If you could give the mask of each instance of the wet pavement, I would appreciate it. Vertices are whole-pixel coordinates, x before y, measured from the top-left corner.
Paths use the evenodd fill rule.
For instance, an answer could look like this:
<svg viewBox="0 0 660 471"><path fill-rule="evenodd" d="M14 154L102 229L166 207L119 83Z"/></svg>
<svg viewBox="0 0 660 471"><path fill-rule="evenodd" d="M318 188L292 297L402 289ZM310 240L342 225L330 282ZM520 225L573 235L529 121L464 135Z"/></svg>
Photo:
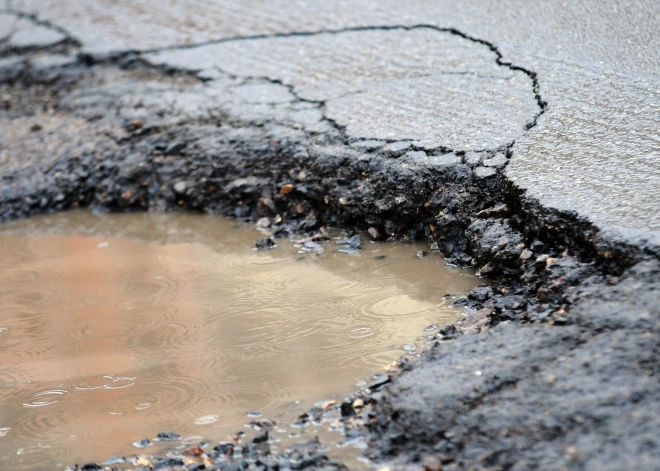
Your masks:
<svg viewBox="0 0 660 471"><path fill-rule="evenodd" d="M4 1L15 12L0 16L1 174L0 219L5 220L81 206L99 210L198 211L248 218L280 237L303 232L313 240L325 225L364 230L374 239L426 240L455 264L471 265L497 282L492 288L477 288L465 302L468 318L444 334L425 361L401 367L401 378L384 387L369 419L371 443L365 454L396 467L466 469L619 469L630 465L651 468L660 460L660 443L652 432L660 397L651 385L658 373L649 355L658 350L659 167L658 2L557 2L409 2L404 10L392 2L329 3L272 1L256 6L226 1L169 2L166 8L148 1L90 2L80 5L49 1Z"/></svg>

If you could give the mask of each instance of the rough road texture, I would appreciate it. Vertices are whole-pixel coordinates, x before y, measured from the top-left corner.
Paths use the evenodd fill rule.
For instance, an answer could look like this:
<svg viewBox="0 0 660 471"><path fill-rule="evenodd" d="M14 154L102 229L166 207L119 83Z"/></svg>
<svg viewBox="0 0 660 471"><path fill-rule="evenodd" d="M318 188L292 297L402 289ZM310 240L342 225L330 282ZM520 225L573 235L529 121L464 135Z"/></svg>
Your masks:
<svg viewBox="0 0 660 471"><path fill-rule="evenodd" d="M374 238L426 239L456 263L472 264L497 281L495 288L479 287L463 302L468 317L462 325L441 332L438 345L414 368L406 365L397 381L380 395L372 413L370 456L401 466L471 469L583 469L660 468L660 444L656 435L660 398L657 387L659 260L658 56L652 45L658 30L658 6L651 2L630 5L614 2L533 5L525 2L410 3L403 15L388 1L349 7L322 4L241 6L226 2L157 5L146 1L69 3L25 0L11 2L0 16L0 179L0 220L85 205L100 210L192 210L271 219L275 233L314 232L326 224L369 229Z"/></svg>
<svg viewBox="0 0 660 471"><path fill-rule="evenodd" d="M487 333L463 337L450 342L443 342L427 354L427 364L401 377L377 407L373 430L379 438L373 442L380 455L410 458L411 451L418 460L432 455L453 469L591 469L595 470L658 469L660 461L660 440L655 432L659 425L660 404L657 397L660 309L657 302L660 295L660 266L656 261L638 265L615 286L602 288L598 295L578 302L570 309L574 325L562 327L499 325Z"/></svg>
<svg viewBox="0 0 660 471"><path fill-rule="evenodd" d="M149 0L108 2L96 0L79 5L53 0L4 0L16 10L39 13L40 17L68 29L88 53L105 55L128 50L162 49L177 45L191 45L225 38L349 28L363 26L432 24L441 28L453 28L497 45L504 57L543 76L543 95L550 108L539 126L518 142L516 158L508 172L517 183L546 206L576 212L612 235L627 240L658 242L660 226L660 194L656 183L660 177L660 155L657 129L660 112L657 41L660 17L656 0L629 2L621 0L532 3L522 0L455 1L447 0L432 2L413 0L403 7L395 0L367 0L356 3L307 1L297 3L295 9L285 0L255 3L198 0L169 2L166 8ZM406 55L421 54L413 48Z"/></svg>

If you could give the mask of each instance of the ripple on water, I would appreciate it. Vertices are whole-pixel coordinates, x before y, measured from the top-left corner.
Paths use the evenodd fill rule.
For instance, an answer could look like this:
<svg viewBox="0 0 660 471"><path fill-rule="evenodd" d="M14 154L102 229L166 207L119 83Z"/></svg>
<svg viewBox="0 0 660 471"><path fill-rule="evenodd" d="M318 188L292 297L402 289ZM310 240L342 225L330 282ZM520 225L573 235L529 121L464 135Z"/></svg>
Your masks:
<svg viewBox="0 0 660 471"><path fill-rule="evenodd" d="M37 393L33 395L32 399L22 403L23 406L33 408L40 407L44 407L56 404L66 397L69 393L65 390L45 390Z"/></svg>
<svg viewBox="0 0 660 471"><path fill-rule="evenodd" d="M176 292L178 288L178 282L163 276L158 276L152 279L138 279L125 282L121 285L120 296L120 300L116 305L119 309L126 310L134 310L154 307L160 305L173 303L176 299Z"/></svg>
<svg viewBox="0 0 660 471"><path fill-rule="evenodd" d="M159 416L176 417L176 421L191 423L207 409L207 404L212 404L220 410L238 402L239 398L231 391L225 390L207 379L188 374L178 372L175 368L164 368L156 373L144 374L140 377L140 381L131 390L111 399L107 399L98 408L103 413L118 413L131 417L137 414L146 414L151 417ZM143 406L148 403L148 407Z"/></svg>
<svg viewBox="0 0 660 471"><path fill-rule="evenodd" d="M438 310L437 306L435 306L413 300L408 294L394 294L380 299L373 297L365 302L360 302L362 316L369 319L393 321L404 321L408 319L422 318Z"/></svg>
<svg viewBox="0 0 660 471"><path fill-rule="evenodd" d="M122 389L133 386L136 383L137 379L136 377L126 377L111 375L104 375L103 378L107 380L107 383L103 385L103 389L113 390L116 389Z"/></svg>
<svg viewBox="0 0 660 471"><path fill-rule="evenodd" d="M373 328L367 327L357 327L359 328L354 328L347 332L346 335L349 339L360 339L372 336L376 333Z"/></svg>
<svg viewBox="0 0 660 471"><path fill-rule="evenodd" d="M29 414L24 416L13 425L12 430L12 435L13 439L20 443L31 443L69 437L75 434L74 426L86 420L90 417L90 412L78 408L58 407L33 410Z"/></svg>
<svg viewBox="0 0 660 471"><path fill-rule="evenodd" d="M158 394L148 394L143 391L138 391L134 393L123 394L117 397L109 399L99 397L99 403L97 410L100 414L120 415L126 418L130 418L141 417L144 410L150 413L154 413L160 408L162 401Z"/></svg>
<svg viewBox="0 0 660 471"><path fill-rule="evenodd" d="M135 452L129 442L164 429L219 438L250 420L245 413L254 409L277 421L296 418L304 404L344 394L360 379L386 368L427 325L441 321L447 307L437 303L437 292L425 299L428 282L417 280L428 268L431 258L417 259L411 246L374 245L382 259L376 259L364 250L361 258L333 254L337 247L332 245L319 257L300 258L286 240L274 252L252 252L253 240L262 236L247 229L238 232L222 219L185 216L187 223L168 223L167 216L95 216L93 226L103 227L102 238L39 236L25 243L16 237L17 257L0 249L0 256L9 256L11 269L0 269L0 437L0 467L4 469L52 469L58 461L69 465L82 448L91 460L107 458L108 443L120 436L126 439L110 453ZM98 235L98 228L71 229L69 221L57 230ZM112 236L133 233L140 241L153 238L159 243L141 243ZM419 324L410 336L403 326ZM465 292L454 285L445 292Z"/></svg>
<svg viewBox="0 0 660 471"><path fill-rule="evenodd" d="M20 405L25 400L26 394L23 387L29 384L32 376L22 364L12 364L10 365L3 365L0 375L0 405L5 404L16 404Z"/></svg>
<svg viewBox="0 0 660 471"><path fill-rule="evenodd" d="M8 464L6 469L22 469L31 470L60 469L59 464L74 452L79 445L76 441L76 436L65 440L45 440L39 443L29 442L21 442L20 448L15 449L14 455L9 455L4 463Z"/></svg>
<svg viewBox="0 0 660 471"><path fill-rule="evenodd" d="M391 280L414 279L418 279L422 274L423 276L425 265L417 263L412 263L408 260L387 260L376 263L372 268L365 270L367 277L370 277L375 280Z"/></svg>
<svg viewBox="0 0 660 471"><path fill-rule="evenodd" d="M194 424L199 425L206 425L214 423L218 421L219 417L218 415L206 415L197 418L194 420Z"/></svg>
<svg viewBox="0 0 660 471"><path fill-rule="evenodd" d="M0 299L2 299L2 303L0 306L0 314L5 315L15 314L20 312L29 311L37 307L45 305L50 300L56 296L56 291L52 288L35 286L23 286L13 287L5 287L0 293Z"/></svg>
<svg viewBox="0 0 660 471"><path fill-rule="evenodd" d="M116 338L124 336L135 336L147 332L152 332L171 321L175 313L164 309L145 312L127 314L119 316L100 315L98 318L90 319L89 312L81 311L73 314L71 321L76 327L66 333L73 340L84 340L87 338Z"/></svg>

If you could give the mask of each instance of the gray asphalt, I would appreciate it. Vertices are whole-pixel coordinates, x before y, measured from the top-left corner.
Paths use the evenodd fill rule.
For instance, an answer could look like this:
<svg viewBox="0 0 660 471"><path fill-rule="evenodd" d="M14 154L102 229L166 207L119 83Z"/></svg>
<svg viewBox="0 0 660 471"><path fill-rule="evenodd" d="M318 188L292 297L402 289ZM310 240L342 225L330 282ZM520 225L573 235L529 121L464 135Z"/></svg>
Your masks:
<svg viewBox="0 0 660 471"><path fill-rule="evenodd" d="M108 54L116 51L162 49L239 37L375 26L428 24L456 30L495 45L505 60L537 73L541 96L548 106L535 127L526 133L523 127L536 112L523 75L489 64L489 50L461 38L428 30L351 32L341 35L230 41L222 44L146 56L151 61L200 69L215 67L239 76L262 76L289 85L305 99L328 102L328 117L345 126L351 138L423 141L425 146L457 149L492 148L515 139L515 153L507 171L509 177L547 207L576 212L614 239L660 245L660 47L660 6L657 1L604 1L550 2L504 1L426 2L366 1L355 3L308 1L304 2L272 1L256 4L227 1L171 1L165 5L147 0L108 2L97 0L81 3L50 0L5 0L5 4L63 27L91 54Z"/></svg>

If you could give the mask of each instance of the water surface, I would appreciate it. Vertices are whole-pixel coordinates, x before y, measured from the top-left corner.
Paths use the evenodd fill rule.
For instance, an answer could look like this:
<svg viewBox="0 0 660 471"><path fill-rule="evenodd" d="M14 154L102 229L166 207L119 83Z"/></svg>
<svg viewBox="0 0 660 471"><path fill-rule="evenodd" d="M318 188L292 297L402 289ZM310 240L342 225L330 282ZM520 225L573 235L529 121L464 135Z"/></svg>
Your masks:
<svg viewBox="0 0 660 471"><path fill-rule="evenodd" d="M368 377L407 352L402 347L412 342L423 348L425 326L454 322L460 314L444 295L464 293L478 283L469 272L447 267L440 255L415 256L424 244L366 243L359 254L342 254L331 240L323 252L301 253L290 241L279 239L275 250L254 252L254 240L264 236L251 227L218 217L194 215L96 215L77 211L0 225L0 469L41 469L92 460L102 461L111 455L138 452L130 442L165 430L217 440L242 428L248 411L257 411L284 424L319 400L339 398L355 389L356 382Z"/></svg>

